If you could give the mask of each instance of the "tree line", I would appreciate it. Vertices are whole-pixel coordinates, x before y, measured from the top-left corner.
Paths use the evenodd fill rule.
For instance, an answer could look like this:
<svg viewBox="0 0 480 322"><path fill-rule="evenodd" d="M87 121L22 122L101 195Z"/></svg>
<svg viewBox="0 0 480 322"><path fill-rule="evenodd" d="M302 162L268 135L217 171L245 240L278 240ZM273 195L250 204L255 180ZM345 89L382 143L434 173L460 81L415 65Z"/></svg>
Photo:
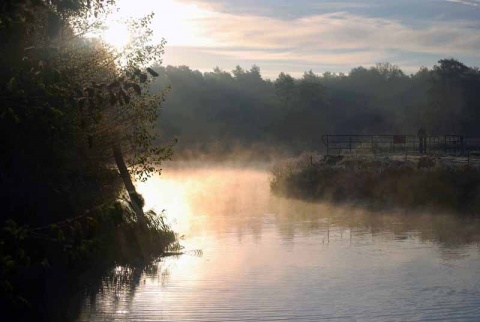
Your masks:
<svg viewBox="0 0 480 322"><path fill-rule="evenodd" d="M480 118L480 70L476 67L469 67L457 60L451 58L441 60L431 68L422 67L415 73L408 75L397 66L389 63L380 63L371 68L360 67L354 68L347 74L326 72L320 75L307 71L299 79L283 72L274 80L264 79L261 75L260 68L256 66L246 70L238 66L230 73L217 68L210 72L203 73L185 66L155 67L159 76L152 85L153 92L158 91L171 86L158 127L166 137L179 136L179 150L196 149L207 151L214 148L225 148L233 145L247 147L257 144L268 146L275 145L296 151L306 149L317 149L322 147L321 134L415 134L423 126L429 135L458 134L468 136L480 136L480 128L476 126Z"/></svg>

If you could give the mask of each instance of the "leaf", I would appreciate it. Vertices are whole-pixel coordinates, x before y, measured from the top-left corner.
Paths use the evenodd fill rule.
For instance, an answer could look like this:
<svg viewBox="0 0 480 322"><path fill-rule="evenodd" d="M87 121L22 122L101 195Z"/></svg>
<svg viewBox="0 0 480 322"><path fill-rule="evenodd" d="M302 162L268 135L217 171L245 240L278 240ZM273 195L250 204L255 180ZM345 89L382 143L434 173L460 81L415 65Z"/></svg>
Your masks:
<svg viewBox="0 0 480 322"><path fill-rule="evenodd" d="M17 86L17 82L15 78L16 77L12 77L8 83L7 85L7 89L10 91L13 91Z"/></svg>
<svg viewBox="0 0 480 322"><path fill-rule="evenodd" d="M123 90L119 91L119 92L124 100L127 104L130 102L130 96L128 96L126 92Z"/></svg>
<svg viewBox="0 0 480 322"><path fill-rule="evenodd" d="M141 94L141 87L137 84L132 84L132 86L136 93L139 95Z"/></svg>
<svg viewBox="0 0 480 322"><path fill-rule="evenodd" d="M136 93L136 94L140 95L141 93L141 88L138 84L134 83L125 83L124 85L124 89L127 90L131 88L133 88Z"/></svg>
<svg viewBox="0 0 480 322"><path fill-rule="evenodd" d="M116 88L120 86L120 82L117 80L115 80L115 81L111 83L106 87L110 90L114 88Z"/></svg>
<svg viewBox="0 0 480 322"><path fill-rule="evenodd" d="M147 68L147 71L154 77L158 77L159 75L158 73L151 68Z"/></svg>
<svg viewBox="0 0 480 322"><path fill-rule="evenodd" d="M57 241L61 242L65 240L65 237L63 231L60 229L58 229L57 234Z"/></svg>
<svg viewBox="0 0 480 322"><path fill-rule="evenodd" d="M145 83L147 79L147 75L143 73L141 74L140 74L139 78L141 83Z"/></svg>

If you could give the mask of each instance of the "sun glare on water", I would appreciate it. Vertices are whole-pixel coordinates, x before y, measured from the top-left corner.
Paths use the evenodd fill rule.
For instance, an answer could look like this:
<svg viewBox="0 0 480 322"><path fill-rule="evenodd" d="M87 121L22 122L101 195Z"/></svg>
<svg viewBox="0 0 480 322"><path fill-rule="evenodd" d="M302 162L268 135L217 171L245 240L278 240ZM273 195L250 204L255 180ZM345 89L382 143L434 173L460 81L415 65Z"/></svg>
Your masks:
<svg viewBox="0 0 480 322"><path fill-rule="evenodd" d="M144 209L149 210L151 209L160 214L164 209L166 212L168 224L173 224L173 228L177 231L184 233L189 229L192 213L188 196L189 190L189 186L186 184L179 183L178 180L171 180L158 176L154 176L146 182L137 182L138 192L145 198L145 205Z"/></svg>

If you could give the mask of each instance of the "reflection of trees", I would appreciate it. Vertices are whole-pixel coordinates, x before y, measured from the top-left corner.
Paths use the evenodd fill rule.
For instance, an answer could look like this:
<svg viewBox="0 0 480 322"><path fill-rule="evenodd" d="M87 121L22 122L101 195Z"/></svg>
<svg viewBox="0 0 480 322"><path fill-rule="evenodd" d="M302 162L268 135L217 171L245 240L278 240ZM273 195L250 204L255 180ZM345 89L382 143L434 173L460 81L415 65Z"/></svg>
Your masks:
<svg viewBox="0 0 480 322"><path fill-rule="evenodd" d="M396 211L386 211L370 210L361 206L332 205L325 203L314 203L273 197L270 193L267 174L263 171L241 168L212 168L192 169L185 168L175 170L173 177L180 181L189 180L185 186L192 211L192 219L199 214L207 218L200 223L193 220L190 234L204 233L213 235L228 231L235 231L240 241L245 235L252 236L256 240L260 239L266 224L273 221L281 237L286 241L292 240L299 235L329 235L333 238L360 238L367 235L372 238L397 239L416 239L437 244L442 248L449 247L457 248L480 242L480 220L473 218L449 214Z"/></svg>
<svg viewBox="0 0 480 322"><path fill-rule="evenodd" d="M189 203L191 227L187 236L213 235L221 241L225 238L224 232L233 233L240 241L247 237L253 237L254 243L273 230L283 239L282 247L288 247L299 237L317 237L315 242L326 243L363 244L383 240L401 243L406 240L412 240L438 245L442 258L448 261L464 256L466 247L480 242L480 220L471 218L435 213L424 214L395 211L385 212L368 210L359 206L338 206L272 197L269 192L268 179L264 172L234 169L217 171L196 169L192 171L183 169L175 172L175 179L185 185ZM100 314L102 319L118 318L121 311L130 312L135 294L147 282L164 286L168 281L171 268L169 260L165 259L160 262L136 267L120 267L113 270L91 289L80 320L87 320L91 318L88 314ZM201 252L188 252L184 256L202 256ZM206 220L195 220L196 215ZM171 265L177 264L173 260Z"/></svg>
<svg viewBox="0 0 480 322"><path fill-rule="evenodd" d="M163 286L168 280L170 273L169 267L161 261L156 261L149 263L140 263L135 266L117 266L108 271L102 278L96 281L91 281L86 290L86 296L83 304L84 307L78 320L89 320L98 318L91 315L101 315L101 320L108 319L124 318L126 313L131 311L137 289L148 280L152 282L157 282Z"/></svg>
<svg viewBox="0 0 480 322"><path fill-rule="evenodd" d="M360 207L348 206L333 206L326 204L318 204L289 200L284 200L274 205L279 232L287 238L291 238L292 231L303 234L317 234L329 230L343 234L343 231L349 231L353 236L369 234L377 238L387 238L400 239L417 238L423 242L431 242L444 247L454 248L480 242L480 220L473 218L468 218L445 214L433 214L411 213L397 211L387 212L371 211Z"/></svg>
<svg viewBox="0 0 480 322"><path fill-rule="evenodd" d="M148 263L139 263L134 266L116 266L105 273L102 278L94 281L90 280L83 296L83 307L77 320L81 321L98 320L112 320L128 318L128 313L133 311L135 296L139 289L148 283L165 287L169 280L171 270L177 263L178 255L173 255ZM183 256L189 256L202 257L204 253L200 250L185 251ZM76 303L80 304L81 300L76 297Z"/></svg>

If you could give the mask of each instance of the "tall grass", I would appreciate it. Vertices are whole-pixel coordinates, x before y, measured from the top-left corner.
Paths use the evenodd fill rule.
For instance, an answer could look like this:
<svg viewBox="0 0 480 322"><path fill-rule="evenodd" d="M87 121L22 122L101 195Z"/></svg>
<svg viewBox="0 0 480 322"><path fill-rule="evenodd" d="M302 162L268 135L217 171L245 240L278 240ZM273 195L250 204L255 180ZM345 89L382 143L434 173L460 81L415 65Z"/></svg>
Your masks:
<svg viewBox="0 0 480 322"><path fill-rule="evenodd" d="M415 160L401 161L388 158L325 156L305 154L295 159L291 159L280 163L272 167L271 189L275 194L288 197L312 200L326 200L334 202L350 202L382 207L427 208L431 210L438 209L459 212L477 213L480 208L480 170L476 167L466 165L452 166L446 165L439 159L428 157L422 157Z"/></svg>

